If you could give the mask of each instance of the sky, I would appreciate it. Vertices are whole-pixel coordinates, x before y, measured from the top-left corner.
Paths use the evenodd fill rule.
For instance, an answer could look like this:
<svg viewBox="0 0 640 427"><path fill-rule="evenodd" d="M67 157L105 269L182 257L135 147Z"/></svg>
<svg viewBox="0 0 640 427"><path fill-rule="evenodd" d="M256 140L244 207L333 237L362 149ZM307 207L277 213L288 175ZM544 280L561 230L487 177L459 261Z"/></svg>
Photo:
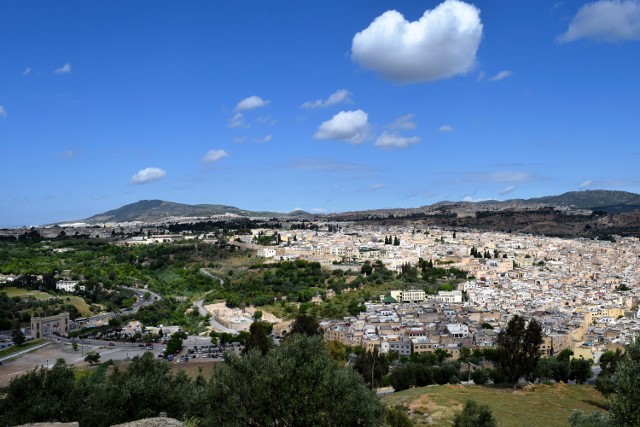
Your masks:
<svg viewBox="0 0 640 427"><path fill-rule="evenodd" d="M0 2L0 183L0 227L14 227L80 219L141 200L156 199L193 204L226 204L246 209L285 212L298 209L319 213L381 208L422 206L441 201L528 198L587 189L640 190L640 0L558 1L477 0L473 2L417 0L231 1L83 1L24 0Z"/></svg>

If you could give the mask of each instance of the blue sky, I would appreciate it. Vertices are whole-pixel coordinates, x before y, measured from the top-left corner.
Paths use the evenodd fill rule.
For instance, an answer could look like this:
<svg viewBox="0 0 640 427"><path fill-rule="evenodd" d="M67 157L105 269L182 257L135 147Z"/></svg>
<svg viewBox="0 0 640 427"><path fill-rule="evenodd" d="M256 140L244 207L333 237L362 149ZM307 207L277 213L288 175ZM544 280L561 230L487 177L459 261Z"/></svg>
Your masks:
<svg viewBox="0 0 640 427"><path fill-rule="evenodd" d="M444 200L528 198L582 189L611 189L640 192L640 0L584 1L388 1L376 0L308 2L292 1L22 1L0 2L0 144L2 148L0 226L19 226L79 219L143 199L160 199L185 203L225 204L257 210L328 212L389 207L415 207Z"/></svg>

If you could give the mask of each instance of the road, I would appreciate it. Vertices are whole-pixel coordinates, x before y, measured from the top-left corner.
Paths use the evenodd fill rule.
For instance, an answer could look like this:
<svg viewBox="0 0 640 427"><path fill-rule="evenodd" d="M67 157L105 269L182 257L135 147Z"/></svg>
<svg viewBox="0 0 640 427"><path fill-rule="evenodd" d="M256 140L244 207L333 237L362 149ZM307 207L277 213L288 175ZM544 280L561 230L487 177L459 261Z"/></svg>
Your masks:
<svg viewBox="0 0 640 427"><path fill-rule="evenodd" d="M215 280L219 280L221 286L224 287L224 280L221 278L212 274L204 268L201 268L200 271L203 274Z"/></svg>
<svg viewBox="0 0 640 427"><path fill-rule="evenodd" d="M211 315L210 322L211 327L220 332L227 333L234 335L238 335L238 331L233 330L226 327L218 322ZM210 315L203 306L203 300L199 300L194 302L194 306L198 309L199 314L202 316Z"/></svg>
<svg viewBox="0 0 640 427"><path fill-rule="evenodd" d="M13 353L3 357L0 357L0 362L4 362L5 361L30 352L41 348L50 344L50 342L44 342L44 343Z"/></svg>

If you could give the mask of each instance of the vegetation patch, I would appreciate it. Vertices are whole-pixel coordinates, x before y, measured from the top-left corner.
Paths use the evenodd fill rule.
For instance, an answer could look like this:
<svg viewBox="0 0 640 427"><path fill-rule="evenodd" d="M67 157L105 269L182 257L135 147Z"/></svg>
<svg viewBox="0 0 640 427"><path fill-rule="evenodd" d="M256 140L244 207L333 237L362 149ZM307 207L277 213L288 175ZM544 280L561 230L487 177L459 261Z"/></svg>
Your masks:
<svg viewBox="0 0 640 427"><path fill-rule="evenodd" d="M588 412L601 409L607 402L594 386L584 385L567 385L563 384L549 385L540 384L527 388L527 391L510 388L450 385L415 388L395 393L381 398L386 406L405 405L414 411L413 418L417 425L426 425L426 415L431 416L435 426L451 426L455 412L461 410L467 400L472 398L479 404L488 405L495 416L499 426L510 427L522 426L524 422L531 427L566 426L574 408Z"/></svg>

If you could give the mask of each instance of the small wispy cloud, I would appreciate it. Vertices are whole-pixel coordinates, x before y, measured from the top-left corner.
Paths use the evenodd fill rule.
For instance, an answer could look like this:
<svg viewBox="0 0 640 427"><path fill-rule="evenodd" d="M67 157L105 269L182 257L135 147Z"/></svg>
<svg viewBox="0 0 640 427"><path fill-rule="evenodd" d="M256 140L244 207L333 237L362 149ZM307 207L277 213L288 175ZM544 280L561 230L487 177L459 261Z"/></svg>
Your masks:
<svg viewBox="0 0 640 427"><path fill-rule="evenodd" d="M500 196L504 196L514 192L517 188L516 186L512 185L507 187L498 193Z"/></svg>
<svg viewBox="0 0 640 427"><path fill-rule="evenodd" d="M591 180L586 180L581 183L580 182L579 188L583 189L591 187L591 186L593 183L593 181Z"/></svg>
<svg viewBox="0 0 640 427"><path fill-rule="evenodd" d="M377 184L372 184L363 189L363 191L370 192L378 191L379 190L383 189L386 187L385 184L379 183L375 183Z"/></svg>
<svg viewBox="0 0 640 427"><path fill-rule="evenodd" d="M256 95L245 98L238 102L234 110L236 112L241 112L258 108L268 105L271 102Z"/></svg>
<svg viewBox="0 0 640 427"><path fill-rule="evenodd" d="M465 181L475 181L499 183L518 183L532 181L535 177L532 173L511 171L497 171L492 173L480 174L469 174L465 175Z"/></svg>
<svg viewBox="0 0 640 427"><path fill-rule="evenodd" d="M57 157L63 160L70 160L76 158L79 154L77 150L70 149L64 151L57 154Z"/></svg>
<svg viewBox="0 0 640 427"><path fill-rule="evenodd" d="M221 149L216 149L218 150L210 150L203 156L202 161L206 163L213 163L217 162L222 159L229 156L229 155L225 150Z"/></svg>
<svg viewBox="0 0 640 427"><path fill-rule="evenodd" d="M410 146L418 143L421 139L416 136L408 137L404 137L392 132L383 132L377 139L374 144L374 146L385 149L399 149L406 148Z"/></svg>
<svg viewBox="0 0 640 427"><path fill-rule="evenodd" d="M395 129L412 130L416 128L416 124L413 119L414 119L414 114L407 114L399 117L392 123L387 127L390 129Z"/></svg>
<svg viewBox="0 0 640 427"><path fill-rule="evenodd" d="M30 67L26 67L22 73L23 76L29 76L31 74L32 70Z"/></svg>
<svg viewBox="0 0 640 427"><path fill-rule="evenodd" d="M311 157L306 157L298 159L286 164L282 165L282 167L300 170L312 171L335 172L357 172L368 171L370 168L366 165L355 163L343 162L327 159Z"/></svg>
<svg viewBox="0 0 640 427"><path fill-rule="evenodd" d="M149 168L142 169L132 176L131 181L130 179L131 184L145 184L151 182L157 181L161 179L166 175L166 171L160 168L152 167L147 167Z"/></svg>
<svg viewBox="0 0 640 427"><path fill-rule="evenodd" d="M447 133L454 132L454 127L448 124L447 124L440 126L438 129L439 132Z"/></svg>
<svg viewBox="0 0 640 427"><path fill-rule="evenodd" d="M351 94L348 90L344 89L340 89L330 95L327 99L319 99L312 101L307 101L302 104L301 108L309 110L319 108L323 108L342 103L352 103Z"/></svg>
<svg viewBox="0 0 640 427"><path fill-rule="evenodd" d="M70 63L65 63L63 66L58 68L54 70L54 73L59 74L68 74L72 72L72 68Z"/></svg>
<svg viewBox="0 0 640 427"><path fill-rule="evenodd" d="M244 118L243 114L238 112L233 115L229 120L228 125L229 128L238 128L244 126Z"/></svg>
<svg viewBox="0 0 640 427"><path fill-rule="evenodd" d="M490 80L496 82L494 81L499 81L507 78L513 75L513 72L509 70L502 70L494 76L489 79Z"/></svg>
<svg viewBox="0 0 640 427"><path fill-rule="evenodd" d="M259 143L267 143L271 141L273 137L271 136L273 135L269 134L257 139L256 142Z"/></svg>
<svg viewBox="0 0 640 427"><path fill-rule="evenodd" d="M0 119L4 119L7 115L7 114L6 110L4 106L0 105Z"/></svg>

